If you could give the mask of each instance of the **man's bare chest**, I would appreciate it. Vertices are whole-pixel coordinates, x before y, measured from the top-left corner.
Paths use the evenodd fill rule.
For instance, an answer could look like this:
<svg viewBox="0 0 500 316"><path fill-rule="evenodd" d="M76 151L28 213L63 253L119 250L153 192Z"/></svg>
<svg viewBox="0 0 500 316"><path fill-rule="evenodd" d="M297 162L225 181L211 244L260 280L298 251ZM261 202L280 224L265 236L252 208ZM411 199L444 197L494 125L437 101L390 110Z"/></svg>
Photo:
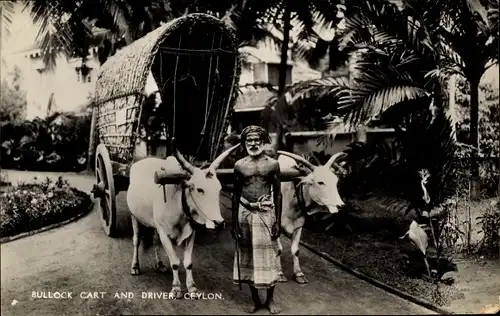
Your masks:
<svg viewBox="0 0 500 316"><path fill-rule="evenodd" d="M267 178L272 176L274 172L273 165L265 161L260 162L249 162L245 163L240 166L239 170L242 176L247 179L252 178Z"/></svg>

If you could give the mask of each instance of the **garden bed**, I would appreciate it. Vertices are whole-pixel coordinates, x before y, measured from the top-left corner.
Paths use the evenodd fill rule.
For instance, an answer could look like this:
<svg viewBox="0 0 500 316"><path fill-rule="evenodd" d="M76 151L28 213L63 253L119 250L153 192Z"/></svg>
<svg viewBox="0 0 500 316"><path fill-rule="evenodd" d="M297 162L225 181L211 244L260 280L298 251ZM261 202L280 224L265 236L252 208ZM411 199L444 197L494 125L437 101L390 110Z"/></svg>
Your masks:
<svg viewBox="0 0 500 316"><path fill-rule="evenodd" d="M21 184L14 186L1 187L0 196L0 238L10 237L40 229L44 227L65 221L88 211L92 203L90 197L85 193L69 186L68 182L60 177L57 181L52 181L49 177L39 183Z"/></svg>
<svg viewBox="0 0 500 316"><path fill-rule="evenodd" d="M358 231L351 233L345 232L341 235L339 229L334 235L306 229L302 235L302 241L319 251L323 252L340 261L347 266L411 295L452 311L456 313L477 313L485 306L489 304L499 304L498 297L500 291L500 263L497 252L493 252L491 257L476 255L467 255L463 253L456 253L450 257L453 259L447 270L453 270L447 272L444 279L453 280L453 282L434 282L424 274L425 268L423 257L413 245L406 239L394 238L393 234L387 226L387 234L382 231L369 233ZM430 262L432 269L434 263ZM429 249L431 254L433 249Z"/></svg>

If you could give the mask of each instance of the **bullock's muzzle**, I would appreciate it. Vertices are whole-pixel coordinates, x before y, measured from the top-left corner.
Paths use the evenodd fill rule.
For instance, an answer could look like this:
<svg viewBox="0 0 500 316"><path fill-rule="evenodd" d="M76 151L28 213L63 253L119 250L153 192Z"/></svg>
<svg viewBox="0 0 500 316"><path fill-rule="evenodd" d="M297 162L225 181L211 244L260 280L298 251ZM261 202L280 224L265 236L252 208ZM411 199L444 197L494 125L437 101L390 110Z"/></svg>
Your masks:
<svg viewBox="0 0 500 316"><path fill-rule="evenodd" d="M328 210L330 213L331 214L337 214L346 211L347 207L348 208L346 204L340 204L342 205L328 206L327 205Z"/></svg>
<svg viewBox="0 0 500 316"><path fill-rule="evenodd" d="M221 230L225 229L226 225L225 226L225 221L214 221L215 226L215 230L217 231L221 231Z"/></svg>

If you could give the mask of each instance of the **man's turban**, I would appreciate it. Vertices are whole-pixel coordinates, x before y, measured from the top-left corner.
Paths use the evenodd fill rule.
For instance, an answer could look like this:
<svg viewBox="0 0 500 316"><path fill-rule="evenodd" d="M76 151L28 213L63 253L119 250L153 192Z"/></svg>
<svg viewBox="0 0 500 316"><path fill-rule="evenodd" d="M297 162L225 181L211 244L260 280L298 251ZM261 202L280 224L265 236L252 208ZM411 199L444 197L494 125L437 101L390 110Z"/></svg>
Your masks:
<svg viewBox="0 0 500 316"><path fill-rule="evenodd" d="M265 143L271 143L271 139L267 131L261 127L255 125L251 125L244 128L241 134L241 138L240 139L242 147L244 147L247 136L251 133L256 133L260 136L261 140Z"/></svg>

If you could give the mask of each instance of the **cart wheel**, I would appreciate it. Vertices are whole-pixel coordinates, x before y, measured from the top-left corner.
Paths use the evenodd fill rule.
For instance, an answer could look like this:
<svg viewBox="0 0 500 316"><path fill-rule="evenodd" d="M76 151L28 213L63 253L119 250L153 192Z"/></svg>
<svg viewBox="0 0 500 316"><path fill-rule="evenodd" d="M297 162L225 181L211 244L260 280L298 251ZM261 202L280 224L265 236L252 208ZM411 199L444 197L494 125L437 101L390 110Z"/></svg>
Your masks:
<svg viewBox="0 0 500 316"><path fill-rule="evenodd" d="M111 164L108 152L104 144L98 144L96 151L96 159L95 170L97 183L94 187L94 197L98 199L97 207L105 233L111 237L115 237L117 229L116 226L116 199L114 181Z"/></svg>

